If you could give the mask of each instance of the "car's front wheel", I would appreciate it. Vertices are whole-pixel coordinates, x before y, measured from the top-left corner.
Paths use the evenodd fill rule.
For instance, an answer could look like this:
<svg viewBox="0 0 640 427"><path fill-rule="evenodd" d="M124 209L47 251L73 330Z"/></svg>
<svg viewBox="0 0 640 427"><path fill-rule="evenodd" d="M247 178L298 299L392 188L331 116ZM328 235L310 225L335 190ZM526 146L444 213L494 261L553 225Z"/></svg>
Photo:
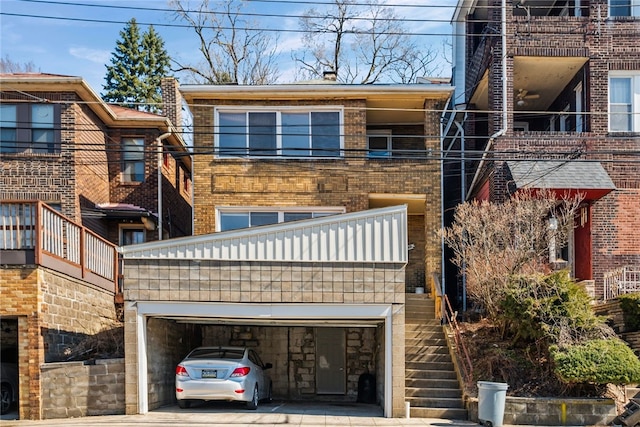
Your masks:
<svg viewBox="0 0 640 427"><path fill-rule="evenodd" d="M248 409L253 410L257 409L258 403L259 401L258 386L256 385L253 392L252 399L246 403L247 410Z"/></svg>
<svg viewBox="0 0 640 427"><path fill-rule="evenodd" d="M13 394L12 389L10 385L6 383L2 383L0 387L0 414L4 415L10 410L13 402L12 401Z"/></svg>

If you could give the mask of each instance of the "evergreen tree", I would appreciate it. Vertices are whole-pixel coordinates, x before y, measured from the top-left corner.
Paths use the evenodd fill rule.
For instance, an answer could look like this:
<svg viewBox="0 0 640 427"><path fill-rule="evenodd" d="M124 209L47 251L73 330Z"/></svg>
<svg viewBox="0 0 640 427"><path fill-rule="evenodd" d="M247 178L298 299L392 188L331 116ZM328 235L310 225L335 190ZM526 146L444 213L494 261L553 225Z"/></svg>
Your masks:
<svg viewBox="0 0 640 427"><path fill-rule="evenodd" d="M161 79L169 74L170 57L164 48L164 42L152 26L141 36L136 20L132 18L120 33L120 39L116 42L116 46L111 58L111 65L106 65L107 73L105 77L104 93L102 97L106 102L113 102L129 108L147 111L156 112L160 111L161 92L160 85Z"/></svg>
<svg viewBox="0 0 640 427"><path fill-rule="evenodd" d="M143 83L143 88L147 91L144 95L148 111L157 113L161 111L160 105L162 101L161 86L162 78L167 76L170 71L170 58L164 47L164 42L152 26L149 26L147 32L143 34L142 47L146 72L142 77Z"/></svg>

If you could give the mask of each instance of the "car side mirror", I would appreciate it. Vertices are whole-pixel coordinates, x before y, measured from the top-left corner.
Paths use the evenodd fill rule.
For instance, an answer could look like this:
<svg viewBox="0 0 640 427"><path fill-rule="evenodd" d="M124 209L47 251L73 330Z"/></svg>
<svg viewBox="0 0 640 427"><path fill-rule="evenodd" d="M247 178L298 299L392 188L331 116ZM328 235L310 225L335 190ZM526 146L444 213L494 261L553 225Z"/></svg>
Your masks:
<svg viewBox="0 0 640 427"><path fill-rule="evenodd" d="M273 367L272 363L266 363L264 366L265 371L267 369L271 369Z"/></svg>

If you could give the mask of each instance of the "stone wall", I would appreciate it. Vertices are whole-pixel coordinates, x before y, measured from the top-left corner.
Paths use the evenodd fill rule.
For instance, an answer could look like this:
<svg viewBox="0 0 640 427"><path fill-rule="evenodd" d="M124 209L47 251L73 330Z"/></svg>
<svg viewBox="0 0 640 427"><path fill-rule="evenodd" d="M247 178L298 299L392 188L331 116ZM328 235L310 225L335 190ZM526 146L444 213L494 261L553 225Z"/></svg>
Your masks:
<svg viewBox="0 0 640 427"><path fill-rule="evenodd" d="M42 364L41 369L42 405L42 419L66 418L99 415L111 415L124 414L125 408L125 374L124 359L105 359L96 361L94 365L89 365L82 362L61 362Z"/></svg>
<svg viewBox="0 0 640 427"><path fill-rule="evenodd" d="M269 374L273 382L273 398L298 399L317 399L315 382L316 376L316 352L315 327L215 326L203 326L203 345L222 345L245 346L256 348L263 362L274 364ZM377 365L378 361L384 364L384 359L377 356L376 350L385 346L377 343L376 328L344 328L346 349L346 393L345 397L331 396L332 400L356 401L359 377L363 372L380 373L377 383L384 387L383 376L384 368L379 369Z"/></svg>
<svg viewBox="0 0 640 427"><path fill-rule="evenodd" d="M405 287L405 271L403 265L386 263L350 263L244 262L205 260L128 260L124 266L124 299L130 301L183 301L285 303L404 303Z"/></svg>
<svg viewBox="0 0 640 427"><path fill-rule="evenodd" d="M616 406L612 399L562 398L536 398L512 397L508 396L505 401L504 424L523 425L565 426L570 425L609 425L617 415ZM467 401L467 409L469 413L469 420L478 421L478 398L472 398Z"/></svg>

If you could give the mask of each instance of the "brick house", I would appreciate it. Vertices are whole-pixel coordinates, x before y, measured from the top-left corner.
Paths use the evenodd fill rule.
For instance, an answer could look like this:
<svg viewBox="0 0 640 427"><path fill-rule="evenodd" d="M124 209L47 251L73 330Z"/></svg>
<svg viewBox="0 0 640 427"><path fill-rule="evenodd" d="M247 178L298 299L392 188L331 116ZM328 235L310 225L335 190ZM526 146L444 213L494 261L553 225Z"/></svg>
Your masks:
<svg viewBox="0 0 640 427"><path fill-rule="evenodd" d="M559 195L580 193L585 197L567 248L549 255L569 268L574 278L586 283L600 300L612 291L604 281L617 269L630 266L637 270L640 265L640 243L636 237L640 224L640 169L636 160L640 144L640 47L637 42L640 25L637 6L613 1L588 1L543 3L460 0L452 20L454 28L454 83L456 90L445 118L444 143L449 150L445 155L445 213L462 200L479 199L498 201L521 188L548 189ZM457 292L456 271L449 265L446 271L447 290ZM453 219L445 216L445 224Z"/></svg>
<svg viewBox="0 0 640 427"><path fill-rule="evenodd" d="M440 114L453 89L447 84L376 85L343 85L329 79L298 84L259 86L227 85L184 85L179 88L193 115L194 132L194 236L121 247L124 264L125 329L127 378L127 413L141 413L175 401L173 368L193 345L256 345L264 361L273 362L274 398L352 402L357 399L359 375L369 372L376 376L376 399L387 417L404 417L408 398L415 405L429 406L406 389L405 377L411 366L405 344L409 300L423 292L432 273L441 271L441 243L435 232L441 227ZM467 417L442 408L425 416ZM458 383L430 373L433 381ZM330 360L334 371L324 369L320 360ZM421 346L414 361L426 354ZM447 401L442 388L439 403ZM460 389L457 404L462 408Z"/></svg>
<svg viewBox="0 0 640 427"><path fill-rule="evenodd" d="M103 102L82 78L47 74L0 74L0 125L1 129L0 150L0 309L2 359L19 365L19 415L22 420L56 417L64 408L44 407L45 393L49 392L41 380L45 363L68 359L75 346L84 339L118 323L114 297L119 289L117 245L191 234L191 160L179 129L165 117L123 108ZM176 85L166 87L168 99ZM107 406L95 412L118 410ZM176 110L174 104L165 110Z"/></svg>

